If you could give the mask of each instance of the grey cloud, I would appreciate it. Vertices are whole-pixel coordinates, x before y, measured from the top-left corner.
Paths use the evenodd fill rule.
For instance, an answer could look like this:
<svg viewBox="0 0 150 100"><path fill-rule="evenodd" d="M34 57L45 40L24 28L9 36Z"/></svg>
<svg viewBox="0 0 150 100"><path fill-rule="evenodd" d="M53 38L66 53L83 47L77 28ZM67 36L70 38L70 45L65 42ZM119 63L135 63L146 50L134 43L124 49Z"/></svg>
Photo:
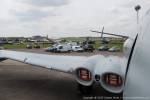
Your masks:
<svg viewBox="0 0 150 100"><path fill-rule="evenodd" d="M34 9L34 11L32 8L31 10L23 11L21 11L11 10L11 14L12 14L18 18L19 20L24 21L34 21L41 20L41 19L49 16L50 14L49 13L45 11L39 10ZM51 16L54 16L52 13Z"/></svg>
<svg viewBox="0 0 150 100"><path fill-rule="evenodd" d="M20 2L29 4L41 7L55 6L60 6L68 4L68 0L16 0Z"/></svg>

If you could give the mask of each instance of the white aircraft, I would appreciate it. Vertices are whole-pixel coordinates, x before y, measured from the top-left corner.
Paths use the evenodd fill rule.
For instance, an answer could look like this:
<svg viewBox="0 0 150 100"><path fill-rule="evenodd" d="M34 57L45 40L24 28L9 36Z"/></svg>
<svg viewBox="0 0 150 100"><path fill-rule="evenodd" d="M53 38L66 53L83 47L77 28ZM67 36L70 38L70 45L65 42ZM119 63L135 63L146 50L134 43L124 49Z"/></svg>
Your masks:
<svg viewBox="0 0 150 100"><path fill-rule="evenodd" d="M78 87L81 92L83 93L87 93L91 91L91 88L92 86L95 82L102 86L103 86L103 88L110 92L117 93L123 92L122 91L124 86L125 74L127 60L128 56L122 57L112 56L106 57L101 55L97 55L89 57L73 56L64 56L52 55L40 54L30 53L15 51L4 50L0 50L0 61L2 61L8 59L9 59L37 66L42 67L49 68L49 69L63 72L68 73L74 75L79 87ZM130 48L128 44L132 44L127 41L124 46L126 48L125 51L126 55L129 55Z"/></svg>
<svg viewBox="0 0 150 100"><path fill-rule="evenodd" d="M149 9L144 18L145 21L143 22L142 29L141 33L137 35L135 39L134 40L129 38L124 44L126 56L124 57L117 57L113 56L105 57L101 55L98 55L90 57L70 56L61 56L49 55L30 53L2 50L0 52L0 60L2 61L8 59L10 59L22 62L28 64L34 65L47 68L54 70L60 71L74 75L76 80L79 85L79 88L81 92L90 91L92 85L96 82L109 92L115 93L119 93L123 91L123 99L128 100L150 100L150 91L149 87L150 81L149 74L150 76L150 57L149 53L150 49L149 50L150 45L149 41L150 37L150 11Z"/></svg>
<svg viewBox="0 0 150 100"><path fill-rule="evenodd" d="M141 26L142 27L133 44L130 55L128 60L126 72L125 79L125 85L123 91L123 99L128 100L150 100L150 90L149 86L150 82L150 53L149 55L150 49L150 9L149 9L144 16L143 19Z"/></svg>

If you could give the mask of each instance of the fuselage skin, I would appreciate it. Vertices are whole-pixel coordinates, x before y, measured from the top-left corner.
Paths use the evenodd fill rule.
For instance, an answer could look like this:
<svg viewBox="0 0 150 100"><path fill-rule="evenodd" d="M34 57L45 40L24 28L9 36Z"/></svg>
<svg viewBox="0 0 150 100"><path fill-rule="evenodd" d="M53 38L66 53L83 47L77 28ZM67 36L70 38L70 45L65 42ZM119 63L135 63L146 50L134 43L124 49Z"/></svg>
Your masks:
<svg viewBox="0 0 150 100"><path fill-rule="evenodd" d="M124 93L124 99L127 100L135 99L136 100L150 100L150 66L150 10L148 10L145 16L141 26L142 26L142 29L138 36L136 41L135 42L135 46L131 49L133 49L133 51L130 56L132 58L128 59L130 60L128 63L128 69L127 71L125 85L123 93Z"/></svg>

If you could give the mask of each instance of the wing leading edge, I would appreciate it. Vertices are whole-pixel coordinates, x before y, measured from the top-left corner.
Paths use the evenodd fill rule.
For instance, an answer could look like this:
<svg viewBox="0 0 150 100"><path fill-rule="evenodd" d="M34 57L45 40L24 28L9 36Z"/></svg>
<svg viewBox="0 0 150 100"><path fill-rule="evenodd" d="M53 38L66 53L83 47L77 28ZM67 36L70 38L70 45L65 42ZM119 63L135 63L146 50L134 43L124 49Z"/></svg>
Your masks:
<svg viewBox="0 0 150 100"><path fill-rule="evenodd" d="M33 65L42 67L54 70L62 71L63 72L72 73L75 69L75 68L79 67L80 63L85 61L87 57L73 56L64 56L50 55L42 54L30 53L15 51L1 50L0 53L0 58L5 59L10 59L22 62L24 63Z"/></svg>

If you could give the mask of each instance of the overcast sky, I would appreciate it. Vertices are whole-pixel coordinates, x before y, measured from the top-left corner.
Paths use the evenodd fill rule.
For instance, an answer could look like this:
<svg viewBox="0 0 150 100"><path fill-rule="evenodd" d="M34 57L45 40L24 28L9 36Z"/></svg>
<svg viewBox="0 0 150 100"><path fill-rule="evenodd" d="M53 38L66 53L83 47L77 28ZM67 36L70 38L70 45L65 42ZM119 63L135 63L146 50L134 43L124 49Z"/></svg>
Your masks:
<svg viewBox="0 0 150 100"><path fill-rule="evenodd" d="M136 23L136 13L134 10L134 6L138 4L142 5L142 9L140 12L140 19L142 16L148 8L150 4L150 0L1 0L0 7L0 36L24 36L26 37L34 35L44 35L46 36L47 34L52 38L68 36L97 36L100 34L92 33L88 30L94 29L92 30L100 30L101 32L102 27L105 26L105 32L112 32L118 34L129 35L133 36L134 33L135 35Z"/></svg>

